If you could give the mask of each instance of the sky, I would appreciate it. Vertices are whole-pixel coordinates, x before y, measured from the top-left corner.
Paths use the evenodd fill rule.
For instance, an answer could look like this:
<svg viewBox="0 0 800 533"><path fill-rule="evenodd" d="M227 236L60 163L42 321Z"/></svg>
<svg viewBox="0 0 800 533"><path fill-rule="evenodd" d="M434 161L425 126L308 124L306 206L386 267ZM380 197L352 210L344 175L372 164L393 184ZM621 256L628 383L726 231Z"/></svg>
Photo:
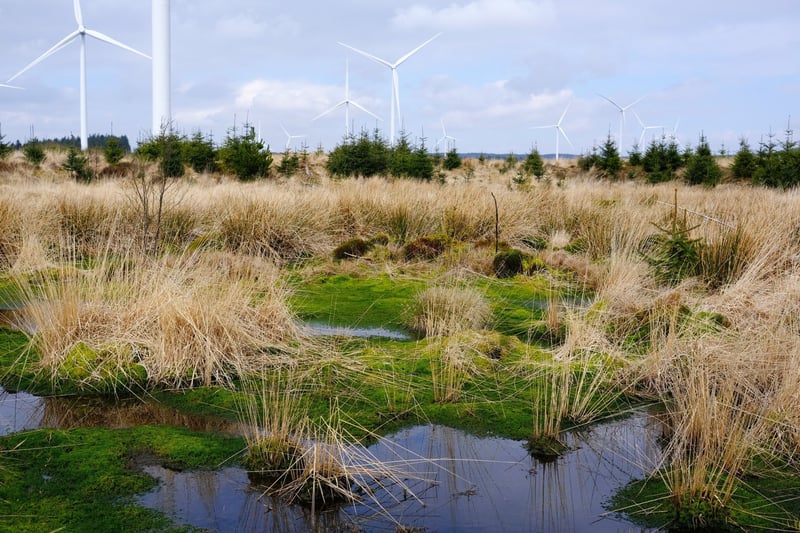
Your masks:
<svg viewBox="0 0 800 533"><path fill-rule="evenodd" d="M391 70L337 43L344 43L392 63L433 36L440 35L397 67L401 114L398 124L412 142L443 151L454 145L459 152L528 154L534 146L543 154L556 152L556 128L550 127L559 121L571 144L561 137L560 153L587 154L610 134L625 154L639 139L645 124L645 146L654 135L675 135L681 144L696 146L702 133L715 151L735 151L742 137L754 147L772 131L782 140L790 118L800 127L800 8L798 0L603 0L443 0L415 1L357 0L277 2L269 0L172 0L172 110L174 127L188 135L200 131L221 143L232 127L252 123L273 152L302 148L331 150L343 141L346 115L343 107L313 120L345 98L345 69L349 70L349 98L382 119L378 120L351 105L350 122L355 131L379 129L384 138L390 137ZM12 81L25 90L0 88L0 132L10 141L79 135L79 44L75 42ZM146 58L87 37L89 133L127 135L133 144L151 134L151 64ZM4 82L77 27L71 0L1 0L0 13L0 82ZM152 54L150 1L80 0L85 25L148 54ZM620 144L620 111L601 94L628 108Z"/></svg>

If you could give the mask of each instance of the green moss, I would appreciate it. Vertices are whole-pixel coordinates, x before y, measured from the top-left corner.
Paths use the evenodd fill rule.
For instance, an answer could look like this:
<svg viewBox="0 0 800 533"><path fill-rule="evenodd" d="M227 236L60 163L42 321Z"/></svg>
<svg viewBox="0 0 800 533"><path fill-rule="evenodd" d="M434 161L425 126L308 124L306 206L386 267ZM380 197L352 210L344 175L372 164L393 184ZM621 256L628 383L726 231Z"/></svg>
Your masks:
<svg viewBox="0 0 800 533"><path fill-rule="evenodd" d="M361 278L341 275L335 276L320 276L302 282L297 286L290 304L302 319L310 321L320 321L333 325L359 326L366 327L372 326L402 329L404 308L413 300L413 295L425 287L425 282L418 280L404 279L381 275Z"/></svg>
<svg viewBox="0 0 800 533"><path fill-rule="evenodd" d="M147 378L147 371L142 365L135 363L135 358L130 345L118 345L95 348L83 342L77 342L68 352L59 366L56 370L57 377L53 384L54 391L65 392L73 390L77 392L94 392L102 394L111 394L124 390L138 390L146 388Z"/></svg>
<svg viewBox="0 0 800 533"><path fill-rule="evenodd" d="M632 482L618 492L607 505L610 510L623 509L625 517L643 527L667 527L672 531L794 531L800 522L800 478L794 475L782 474L771 471L769 475L762 477L749 477L738 482L733 498L727 508L719 508L718 502L682 499L679 506L675 505L662 478L656 475L646 480L639 480Z"/></svg>
<svg viewBox="0 0 800 533"><path fill-rule="evenodd" d="M165 464L179 465L185 468L215 468L242 449L244 444L242 439L199 434L176 428L141 427L127 430L79 429L64 431L42 430L0 437L0 455L3 461L0 477L0 531L180 531L162 514L133 505L131 496L145 492L155 487L155 480L132 466L131 458L141 452L154 453Z"/></svg>

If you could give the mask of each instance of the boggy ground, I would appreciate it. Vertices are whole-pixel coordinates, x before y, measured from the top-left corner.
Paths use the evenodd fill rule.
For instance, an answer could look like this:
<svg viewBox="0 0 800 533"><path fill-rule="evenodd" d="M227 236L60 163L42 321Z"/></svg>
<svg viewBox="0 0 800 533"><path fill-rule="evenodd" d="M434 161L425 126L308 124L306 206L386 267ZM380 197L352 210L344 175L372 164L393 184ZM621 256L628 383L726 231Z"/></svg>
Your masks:
<svg viewBox="0 0 800 533"><path fill-rule="evenodd" d="M562 430L624 413L638 403L662 405L664 457L649 479L624 491L613 504L649 524L679 528L795 528L799 522L796 454L800 439L797 305L800 208L796 194L729 185L713 189L602 181L567 168L564 176L519 187L494 162L470 162L472 171L455 171L443 184L381 179L330 181L317 169L299 178L239 185L223 177L193 176L171 184L162 197L123 178L78 186L51 169L28 172L20 163L0 177L0 292L7 307L22 307L12 329L0 330L4 387L46 394L139 395L188 410L209 412L245 423L243 438L196 434L173 428L42 430L0 438L0 528L91 530L117 524L141 524L142 531L169 527L163 518L131 505L129 496L153 483L131 469L132 457L149 453L167 463L193 468L247 461L248 450L263 449L262 428L289 441L310 435L333 444L374 437L403 425L426 421L531 441L532 453L551 454ZM339 325L404 329L414 336L409 340L308 336L301 320ZM163 198L161 215L151 209Z"/></svg>

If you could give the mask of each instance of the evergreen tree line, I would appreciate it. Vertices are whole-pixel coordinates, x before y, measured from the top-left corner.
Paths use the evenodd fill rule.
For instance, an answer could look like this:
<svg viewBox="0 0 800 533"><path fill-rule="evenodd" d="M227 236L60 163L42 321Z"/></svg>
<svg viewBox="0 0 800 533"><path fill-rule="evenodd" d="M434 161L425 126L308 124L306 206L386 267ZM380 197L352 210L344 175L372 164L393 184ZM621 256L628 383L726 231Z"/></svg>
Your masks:
<svg viewBox="0 0 800 533"><path fill-rule="evenodd" d="M197 172L225 172L244 180L268 177L273 161L269 147L257 138L253 127L246 123L240 130L230 129L222 145L217 148L211 136L197 132L188 137L168 129L140 143L135 154L145 160L157 162L163 175L171 177L183 176L186 166ZM702 133L696 149L688 146L681 150L675 139L664 136L652 140L643 153L634 145L626 162L621 158L615 142L609 135L602 146L578 158L577 165L584 171L594 170L603 178L618 179L625 169L631 177L643 174L648 182L655 183L681 178L689 184L717 185L725 175ZM461 159L454 147L445 155L428 153L424 140L414 145L404 133L395 146L390 146L376 128L371 134L363 130L358 135L350 134L329 155L326 168L334 177L365 177L385 175L430 180L438 168L452 170L461 166ZM783 141L779 142L771 132L754 152L746 140L742 139L729 173L733 179L748 180L757 185L790 189L800 184L800 147L792 140L792 130L787 127ZM78 151L79 142L75 137L44 140L33 139L24 145L6 143L0 132L0 161L17 149L21 149L27 161L38 166L46 159L45 147L66 146L69 150L64 168L80 181L89 181L94 177L87 165L87 157ZM515 155L509 155L500 170L518 169L513 182L522 186L531 175L541 179L545 173L545 165L535 147L519 167ZM130 150L127 136L91 135L90 146L101 147L107 164L115 167ZM286 153L276 170L280 175L291 176L307 163L308 154L305 147L301 153Z"/></svg>
<svg viewBox="0 0 800 533"><path fill-rule="evenodd" d="M385 175L396 177L429 180L433 178L437 165L446 170L453 170L462 164L455 148L451 149L443 159L440 154L432 155L428 152L423 139L417 145L411 142L407 134L403 133L395 146L390 146L376 128L371 135L364 129L358 135L350 134L329 154L326 167L333 177L367 177Z"/></svg>
<svg viewBox="0 0 800 533"><path fill-rule="evenodd" d="M694 150L688 146L681 150L674 138L660 137L651 141L643 153L634 145L627 161L627 168L634 177L640 168L647 181L653 184L682 177L687 184L713 186L721 182L725 174L714 156L705 136L701 134L698 145ZM750 181L756 185L783 188L791 188L800 184L800 149L792 139L792 130L787 128L783 142L778 142L772 133L760 142L758 150L753 152L746 140L742 139L730 170L730 175L733 179ZM602 176L617 179L626 167L617 149L615 141L609 135L604 144L589 155L579 157L578 166L584 171L595 170Z"/></svg>
<svg viewBox="0 0 800 533"><path fill-rule="evenodd" d="M7 144L3 143L3 136L0 134L0 151L6 149L11 150L5 154L7 155L14 150L24 150L24 147L30 144L37 144L47 149L55 149L62 148L67 149L71 147L80 148L80 139L73 136L68 137L39 139L35 137L23 144L18 139L16 142ZM96 148L100 149L104 148L111 139L115 139L119 146L126 154L131 152L131 147L127 135L118 136L107 134L92 134L87 137L88 149Z"/></svg>

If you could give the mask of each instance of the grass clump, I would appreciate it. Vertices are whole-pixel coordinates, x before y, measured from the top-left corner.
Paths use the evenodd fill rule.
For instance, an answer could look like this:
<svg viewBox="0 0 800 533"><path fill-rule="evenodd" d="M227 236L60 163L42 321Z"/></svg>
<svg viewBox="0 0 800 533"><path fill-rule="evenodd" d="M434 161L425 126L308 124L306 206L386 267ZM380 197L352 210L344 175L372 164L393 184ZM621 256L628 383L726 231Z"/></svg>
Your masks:
<svg viewBox="0 0 800 533"><path fill-rule="evenodd" d="M407 325L411 330L425 337L445 337L469 330L480 329L486 326L491 316L491 310L483 294L477 290L469 287L446 286L433 286L419 293L415 298L408 312Z"/></svg>
<svg viewBox="0 0 800 533"><path fill-rule="evenodd" d="M239 276L247 274L225 263L225 256L168 257L155 261L134 255L120 262L107 258L88 268L65 269L51 276L16 276L22 303L22 322L29 325L29 351L38 355L38 365L55 384L76 379L85 387L92 383L99 389L122 389L138 384L146 373L148 385L193 386L199 384L230 384L234 377L271 363L263 354L267 347L288 347L287 341L298 339L299 333L286 304L286 291L275 277L270 279L268 270L261 270L259 280Z"/></svg>

